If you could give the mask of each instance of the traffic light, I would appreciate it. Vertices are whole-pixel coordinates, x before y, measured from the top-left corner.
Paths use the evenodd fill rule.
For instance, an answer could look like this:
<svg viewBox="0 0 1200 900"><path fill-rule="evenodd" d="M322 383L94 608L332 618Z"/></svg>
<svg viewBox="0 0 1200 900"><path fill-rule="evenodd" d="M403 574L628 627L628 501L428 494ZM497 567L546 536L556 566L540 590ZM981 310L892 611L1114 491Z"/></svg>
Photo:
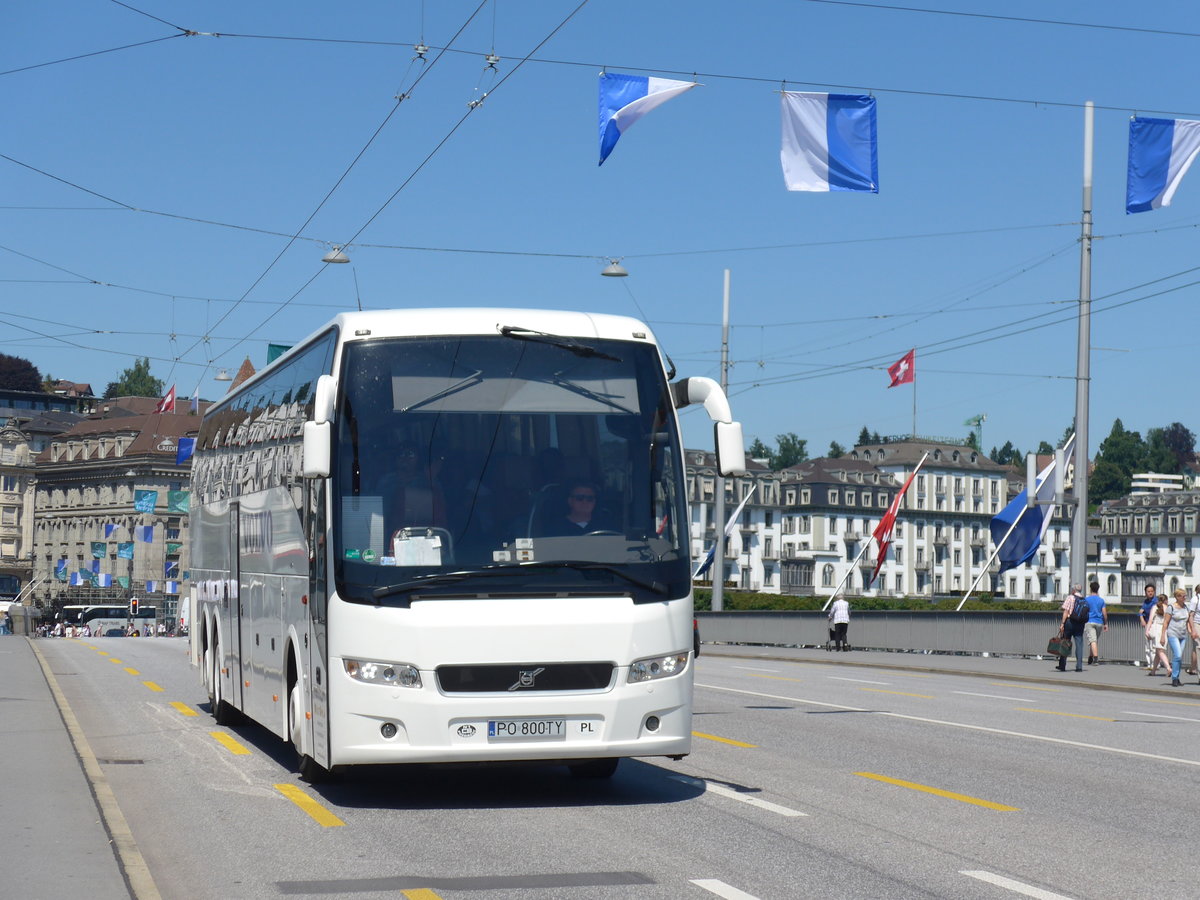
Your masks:
<svg viewBox="0 0 1200 900"><path fill-rule="evenodd" d="M131 598L129 602L129 613L130 617L136 617L138 612L138 598Z"/></svg>

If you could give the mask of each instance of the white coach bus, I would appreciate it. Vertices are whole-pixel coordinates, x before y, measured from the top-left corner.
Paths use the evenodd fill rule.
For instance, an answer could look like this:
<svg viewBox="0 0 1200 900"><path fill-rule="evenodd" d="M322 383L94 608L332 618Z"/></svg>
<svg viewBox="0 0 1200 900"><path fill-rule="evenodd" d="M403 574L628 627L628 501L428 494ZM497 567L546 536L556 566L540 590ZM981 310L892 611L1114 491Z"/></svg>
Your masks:
<svg viewBox="0 0 1200 900"><path fill-rule="evenodd" d="M725 475L745 471L742 435L719 385L704 377L668 383L664 359L646 325L610 315L507 309L433 309L344 313L213 406L202 421L193 464L191 649L219 723L244 714L294 745L302 777L315 780L337 766L415 762L548 760L566 763L577 775L609 776L621 757L682 756L690 751L693 659L689 523L676 407L701 402L714 422L719 463Z"/></svg>

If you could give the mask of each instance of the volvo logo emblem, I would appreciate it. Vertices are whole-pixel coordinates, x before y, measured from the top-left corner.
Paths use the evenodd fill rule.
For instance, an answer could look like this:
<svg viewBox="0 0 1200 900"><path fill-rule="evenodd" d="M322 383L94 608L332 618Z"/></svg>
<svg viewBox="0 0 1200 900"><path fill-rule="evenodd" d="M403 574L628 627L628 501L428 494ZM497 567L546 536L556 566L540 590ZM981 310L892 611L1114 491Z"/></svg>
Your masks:
<svg viewBox="0 0 1200 900"><path fill-rule="evenodd" d="M469 738L474 736L476 732L476 727L471 724L463 724L458 727L457 732L460 737L465 738Z"/></svg>
<svg viewBox="0 0 1200 900"><path fill-rule="evenodd" d="M517 681L507 689L509 692L516 691L523 688L534 688L536 676L545 671L545 667L540 667L535 669L526 669L518 670L519 677Z"/></svg>

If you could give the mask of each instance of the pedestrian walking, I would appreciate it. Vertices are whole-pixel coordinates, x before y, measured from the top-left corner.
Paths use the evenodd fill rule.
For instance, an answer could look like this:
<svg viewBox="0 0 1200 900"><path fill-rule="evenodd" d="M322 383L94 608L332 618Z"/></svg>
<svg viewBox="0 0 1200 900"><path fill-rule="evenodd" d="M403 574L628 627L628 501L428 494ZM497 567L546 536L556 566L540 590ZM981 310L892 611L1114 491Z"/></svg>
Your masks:
<svg viewBox="0 0 1200 900"><path fill-rule="evenodd" d="M1085 641L1089 644L1089 653L1088 664L1090 665L1098 663L1098 638L1100 633L1108 631L1107 618L1107 611L1104 599L1098 594L1100 585L1098 581L1092 581L1089 586L1091 592L1085 599L1090 611L1090 616L1084 630Z"/></svg>
<svg viewBox="0 0 1200 900"><path fill-rule="evenodd" d="M1195 653L1195 647L1200 641L1200 603L1193 601L1187 605L1189 612L1187 623L1187 629L1192 641L1193 649L1193 653ZM1200 594L1200 585L1197 585L1197 593Z"/></svg>
<svg viewBox="0 0 1200 900"><path fill-rule="evenodd" d="M1147 583L1144 588L1145 596L1139 615L1146 635L1145 661L1148 668L1153 667L1156 655L1155 648L1156 635L1152 634L1150 629L1151 619L1151 613L1154 609L1158 599L1156 595L1154 583Z"/></svg>
<svg viewBox="0 0 1200 900"><path fill-rule="evenodd" d="M836 650L841 651L850 650L847 641L847 632L850 619L850 607L844 597L839 597L833 603L828 614L828 618L833 630L833 639Z"/></svg>
<svg viewBox="0 0 1200 900"><path fill-rule="evenodd" d="M1070 639L1074 645L1076 659L1075 671L1083 671L1084 627L1091 612L1083 596L1082 586L1076 584L1061 606L1062 613L1059 634ZM1067 655L1060 655L1057 667L1058 671L1066 671Z"/></svg>
<svg viewBox="0 0 1200 900"><path fill-rule="evenodd" d="M1171 667L1167 654L1167 647L1163 638L1163 625L1167 615L1168 607L1167 598L1159 596L1156 600L1156 604L1151 610L1149 620L1145 630L1153 650L1153 657L1147 674L1151 676L1157 675L1160 664L1165 671Z"/></svg>
<svg viewBox="0 0 1200 900"><path fill-rule="evenodd" d="M1173 602L1162 625L1162 634L1169 650L1171 661L1172 686L1182 686L1179 678L1184 646L1188 629L1189 614L1186 608L1186 595L1183 589L1176 589Z"/></svg>
<svg viewBox="0 0 1200 900"><path fill-rule="evenodd" d="M1193 635L1190 641L1190 667L1186 670L1189 675L1196 676L1200 670L1200 666L1198 666L1197 641ZM1195 615L1200 613L1200 583L1194 587L1194 593L1187 603L1187 607L1190 613L1196 616L1200 624L1200 615Z"/></svg>

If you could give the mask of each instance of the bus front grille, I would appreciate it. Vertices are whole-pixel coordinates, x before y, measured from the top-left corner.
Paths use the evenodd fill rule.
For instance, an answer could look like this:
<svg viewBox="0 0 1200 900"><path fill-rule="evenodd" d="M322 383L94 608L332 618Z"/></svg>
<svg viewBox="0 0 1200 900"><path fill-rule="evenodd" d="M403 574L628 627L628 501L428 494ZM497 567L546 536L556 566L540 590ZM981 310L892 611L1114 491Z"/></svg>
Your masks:
<svg viewBox="0 0 1200 900"><path fill-rule="evenodd" d="M576 663L487 664L483 665L450 665L438 667L437 674L440 689L446 693L493 693L502 692L593 691L606 690L611 686L615 667L611 662L583 662Z"/></svg>

